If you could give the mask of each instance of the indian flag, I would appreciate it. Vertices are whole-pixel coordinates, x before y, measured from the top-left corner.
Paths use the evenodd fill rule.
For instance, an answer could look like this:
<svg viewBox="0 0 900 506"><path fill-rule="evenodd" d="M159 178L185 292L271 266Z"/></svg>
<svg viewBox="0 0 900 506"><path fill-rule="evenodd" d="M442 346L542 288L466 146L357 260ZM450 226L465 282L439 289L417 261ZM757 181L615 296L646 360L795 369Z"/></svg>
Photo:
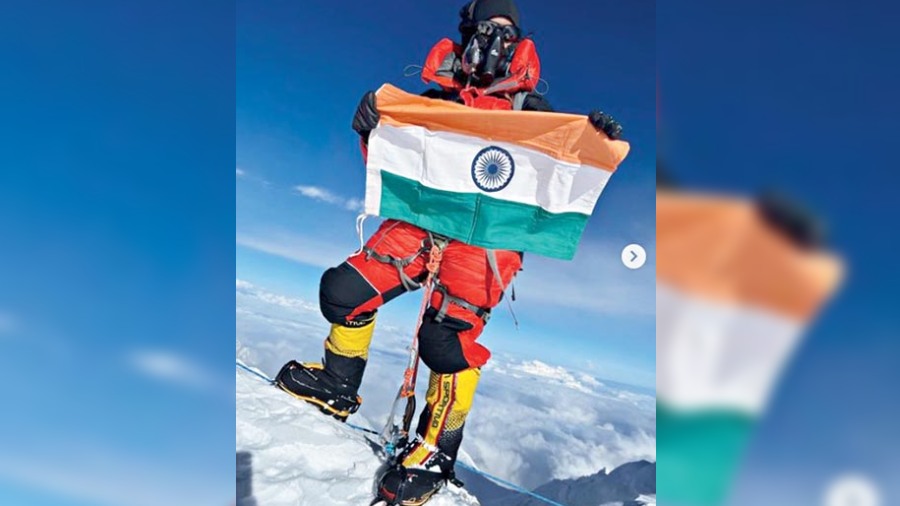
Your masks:
<svg viewBox="0 0 900 506"><path fill-rule="evenodd" d="M731 198L660 191L657 198L657 493L660 503L675 506L722 505L747 438L763 410L784 366L810 321L838 284L842 268L837 259L822 252L800 249L771 228L761 217L753 203Z"/></svg>
<svg viewBox="0 0 900 506"><path fill-rule="evenodd" d="M588 218L611 175L628 153L629 145L623 141L614 141L596 131L585 116L559 113L483 110L406 93L390 85L384 85L377 93L377 106L382 120L369 137L365 207L366 214L401 220L467 243L487 248L527 251L562 259L573 257Z"/></svg>

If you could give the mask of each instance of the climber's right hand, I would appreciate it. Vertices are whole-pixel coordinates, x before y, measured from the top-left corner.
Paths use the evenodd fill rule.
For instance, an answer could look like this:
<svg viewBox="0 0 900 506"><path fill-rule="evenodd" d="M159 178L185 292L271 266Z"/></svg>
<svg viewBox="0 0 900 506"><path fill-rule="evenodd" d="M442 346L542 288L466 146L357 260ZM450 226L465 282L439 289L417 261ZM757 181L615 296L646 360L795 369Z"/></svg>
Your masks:
<svg viewBox="0 0 900 506"><path fill-rule="evenodd" d="M362 98L356 110L352 123L352 128L367 142L370 133L377 125L380 119L376 104L376 96L374 91L368 91Z"/></svg>

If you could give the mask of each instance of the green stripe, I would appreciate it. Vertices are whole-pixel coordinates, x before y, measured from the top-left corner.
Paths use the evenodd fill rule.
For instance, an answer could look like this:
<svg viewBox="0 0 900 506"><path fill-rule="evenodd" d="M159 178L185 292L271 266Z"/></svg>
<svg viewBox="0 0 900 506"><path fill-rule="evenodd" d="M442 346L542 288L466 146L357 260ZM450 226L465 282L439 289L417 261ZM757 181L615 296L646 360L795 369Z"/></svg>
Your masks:
<svg viewBox="0 0 900 506"><path fill-rule="evenodd" d="M588 218L585 214L571 212L565 213L551 213L539 207L502 200L478 193L459 193L429 188L414 180L382 171L382 193L380 207L380 216L401 220L473 245L489 248L531 252L545 256L567 260L572 260Z"/></svg>
<svg viewBox="0 0 900 506"><path fill-rule="evenodd" d="M657 403L657 496L659 504L675 506L716 506L724 503L746 443L755 421L747 415L723 410L709 410L686 413L667 408L663 403Z"/></svg>

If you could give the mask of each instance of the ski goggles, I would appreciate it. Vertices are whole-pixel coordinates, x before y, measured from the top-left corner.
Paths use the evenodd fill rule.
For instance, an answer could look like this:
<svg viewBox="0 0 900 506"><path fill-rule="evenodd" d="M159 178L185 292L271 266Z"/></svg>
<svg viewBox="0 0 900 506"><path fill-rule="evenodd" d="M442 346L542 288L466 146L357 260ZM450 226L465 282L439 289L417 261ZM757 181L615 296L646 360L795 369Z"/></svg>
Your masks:
<svg viewBox="0 0 900 506"><path fill-rule="evenodd" d="M513 42L518 41L521 37L521 30L514 25L504 25L491 21L479 21L474 25L472 32L473 35L492 38L498 36L504 42Z"/></svg>

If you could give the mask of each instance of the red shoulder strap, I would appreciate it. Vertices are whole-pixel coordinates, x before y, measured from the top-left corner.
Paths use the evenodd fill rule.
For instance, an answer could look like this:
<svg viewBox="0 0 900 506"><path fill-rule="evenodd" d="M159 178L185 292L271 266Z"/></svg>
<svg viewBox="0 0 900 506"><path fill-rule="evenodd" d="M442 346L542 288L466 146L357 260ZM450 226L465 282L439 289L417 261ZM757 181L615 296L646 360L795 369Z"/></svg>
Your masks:
<svg viewBox="0 0 900 506"><path fill-rule="evenodd" d="M539 82L540 76L540 62L534 42L527 38L519 42L509 66L509 71L507 77L490 85L485 91L486 95L501 92L533 91Z"/></svg>
<svg viewBox="0 0 900 506"><path fill-rule="evenodd" d="M462 51L461 47L448 38L444 38L434 45L426 58L421 75L423 81L427 84L434 82L446 89L457 89L461 86L450 76L442 76L437 74L438 70L445 61L448 58L458 54Z"/></svg>
<svg viewBox="0 0 900 506"><path fill-rule="evenodd" d="M510 64L510 74L518 77L521 84L521 90L528 91L533 91L539 82L540 76L540 60L534 43L531 39L526 38L519 43L512 60Z"/></svg>

